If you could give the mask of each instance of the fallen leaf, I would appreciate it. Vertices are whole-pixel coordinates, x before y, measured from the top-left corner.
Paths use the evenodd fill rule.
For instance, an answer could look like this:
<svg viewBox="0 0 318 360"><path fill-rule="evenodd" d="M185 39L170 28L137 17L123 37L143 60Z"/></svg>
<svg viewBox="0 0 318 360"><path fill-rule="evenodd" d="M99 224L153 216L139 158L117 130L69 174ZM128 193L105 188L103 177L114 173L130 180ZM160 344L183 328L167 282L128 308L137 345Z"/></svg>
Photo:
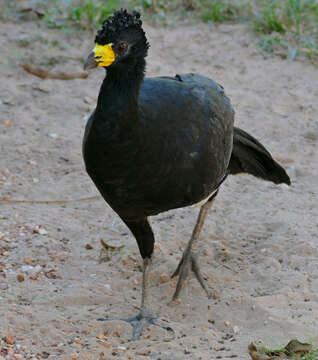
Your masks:
<svg viewBox="0 0 318 360"><path fill-rule="evenodd" d="M312 345L307 343L302 343L297 340L298 339L292 339L285 347L285 349L288 354L299 353L302 355L305 353L309 353L312 349Z"/></svg>
<svg viewBox="0 0 318 360"><path fill-rule="evenodd" d="M111 346L111 344L109 343L107 343L103 340L98 339L97 342L103 346L107 348L110 348Z"/></svg>
<svg viewBox="0 0 318 360"><path fill-rule="evenodd" d="M115 250L116 249L120 249L124 247L124 245L116 246L107 244L102 237L100 240L102 246L106 249L111 249Z"/></svg>
<svg viewBox="0 0 318 360"><path fill-rule="evenodd" d="M250 356L254 360L302 360L306 354L310 354L313 350L311 344L303 343L299 342L298 340L294 339L289 342L285 347L280 349L274 350L267 349L266 347L261 346L257 346L252 343L248 346Z"/></svg>
<svg viewBox="0 0 318 360"><path fill-rule="evenodd" d="M12 125L12 121L11 120L7 120L5 123L6 126L9 127Z"/></svg>
<svg viewBox="0 0 318 360"><path fill-rule="evenodd" d="M103 334L99 334L95 337L98 339L103 340L107 340L107 337Z"/></svg>

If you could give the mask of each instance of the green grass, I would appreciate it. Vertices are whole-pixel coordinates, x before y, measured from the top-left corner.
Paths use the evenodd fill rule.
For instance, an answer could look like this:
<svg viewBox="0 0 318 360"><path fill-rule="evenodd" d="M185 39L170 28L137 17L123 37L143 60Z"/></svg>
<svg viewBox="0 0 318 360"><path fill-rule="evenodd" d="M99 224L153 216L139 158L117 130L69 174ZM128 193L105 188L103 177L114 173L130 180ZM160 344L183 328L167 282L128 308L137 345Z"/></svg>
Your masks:
<svg viewBox="0 0 318 360"><path fill-rule="evenodd" d="M199 11L201 18L206 22L218 22L235 21L239 21L246 20L251 11L251 6L249 1L236 1L226 0L222 1L218 0L196 0L196 6Z"/></svg>
<svg viewBox="0 0 318 360"><path fill-rule="evenodd" d="M100 26L101 22L115 10L121 7L125 7L143 12L143 18L149 21L170 24L174 24L184 20L188 23L202 21L210 23L233 22L242 22L250 25L260 37L257 43L266 57L278 55L289 60L306 57L316 63L318 62L318 0L196 0L53 0L29 0L28 5L35 9L40 9L44 16L38 20L53 28L59 28L69 32L72 27L79 29L90 29L94 30ZM0 0L0 19L4 21L8 20L19 21L24 19L25 15L19 7L19 2Z"/></svg>
<svg viewBox="0 0 318 360"><path fill-rule="evenodd" d="M253 11L252 22L253 28L256 30L260 37L258 44L267 54L277 54L275 53L285 54L291 61L298 55L304 55L313 60L317 60L318 56L318 4L316 0L273 0L264 2L256 9Z"/></svg>
<svg viewBox="0 0 318 360"><path fill-rule="evenodd" d="M308 354L304 355L301 359L302 360L318 360L318 350L316 351L312 351Z"/></svg>
<svg viewBox="0 0 318 360"><path fill-rule="evenodd" d="M83 1L76 6L70 7L69 12L69 18L77 24L85 28L89 28L89 27L94 29L100 26L100 25L104 19L112 14L115 10L119 8L123 5L123 1L119 0L106 1Z"/></svg>

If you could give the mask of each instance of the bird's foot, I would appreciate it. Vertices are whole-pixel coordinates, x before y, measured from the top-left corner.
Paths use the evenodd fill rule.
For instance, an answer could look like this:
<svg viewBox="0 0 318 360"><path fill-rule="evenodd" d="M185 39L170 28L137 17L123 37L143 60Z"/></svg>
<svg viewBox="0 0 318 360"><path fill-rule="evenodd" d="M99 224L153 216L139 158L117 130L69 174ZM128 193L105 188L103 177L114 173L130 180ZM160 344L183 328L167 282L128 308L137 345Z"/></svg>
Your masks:
<svg viewBox="0 0 318 360"><path fill-rule="evenodd" d="M132 326L133 330L132 342L133 341L135 341L139 339L141 335L143 328L149 325L152 325L157 326L168 331L174 332L174 331L171 327L167 326L161 324L156 321L156 317L152 315L148 312L144 310L140 311L137 315L127 318L100 318L97 320L102 321L106 321L119 320L124 321L128 323Z"/></svg>
<svg viewBox="0 0 318 360"><path fill-rule="evenodd" d="M187 278L191 269L197 279L209 298L212 297L208 290L204 279L201 273L199 265L197 258L194 253L190 250L186 250L174 273L172 274L172 278L178 275L180 276L177 283L175 292L171 301L170 304L173 304L177 300Z"/></svg>

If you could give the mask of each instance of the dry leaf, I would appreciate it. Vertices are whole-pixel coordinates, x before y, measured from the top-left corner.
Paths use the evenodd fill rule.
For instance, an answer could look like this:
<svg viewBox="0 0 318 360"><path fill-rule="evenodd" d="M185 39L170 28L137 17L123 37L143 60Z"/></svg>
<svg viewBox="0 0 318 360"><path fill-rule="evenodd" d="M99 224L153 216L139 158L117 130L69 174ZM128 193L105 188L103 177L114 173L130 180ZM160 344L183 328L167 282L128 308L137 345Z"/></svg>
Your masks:
<svg viewBox="0 0 318 360"><path fill-rule="evenodd" d="M101 244L104 248L108 250L109 249L114 249L112 250L119 249L120 249L124 247L124 245L116 246L107 244L102 237L100 240Z"/></svg>
<svg viewBox="0 0 318 360"><path fill-rule="evenodd" d="M299 360L303 359L304 355L308 354L312 351L312 345L310 344L302 343L295 339L289 342L285 347L277 350L271 350L266 348L262 346L257 346L252 343L248 346L250 356L254 360Z"/></svg>
<svg viewBox="0 0 318 360"><path fill-rule="evenodd" d="M103 340L98 339L97 342L103 346L107 348L110 348L111 346L111 344L109 343L107 343Z"/></svg>
<svg viewBox="0 0 318 360"><path fill-rule="evenodd" d="M298 354L302 355L305 353L309 353L312 349L312 345L307 343L302 343L297 340L298 339L292 339L285 347L286 353L291 354L295 353Z"/></svg>

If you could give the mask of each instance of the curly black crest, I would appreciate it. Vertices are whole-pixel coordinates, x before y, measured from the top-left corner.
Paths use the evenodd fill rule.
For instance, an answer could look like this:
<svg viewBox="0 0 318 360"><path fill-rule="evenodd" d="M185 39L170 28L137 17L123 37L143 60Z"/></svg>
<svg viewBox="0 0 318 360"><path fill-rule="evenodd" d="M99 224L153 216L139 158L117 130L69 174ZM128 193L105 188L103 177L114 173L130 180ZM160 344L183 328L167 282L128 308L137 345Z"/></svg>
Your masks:
<svg viewBox="0 0 318 360"><path fill-rule="evenodd" d="M115 11L113 15L107 19L102 23L102 27L97 33L95 40L95 42L99 43L103 43L110 33L117 33L132 27L136 29L141 29L142 23L140 19L140 13L133 11L130 15L125 8L120 10Z"/></svg>

